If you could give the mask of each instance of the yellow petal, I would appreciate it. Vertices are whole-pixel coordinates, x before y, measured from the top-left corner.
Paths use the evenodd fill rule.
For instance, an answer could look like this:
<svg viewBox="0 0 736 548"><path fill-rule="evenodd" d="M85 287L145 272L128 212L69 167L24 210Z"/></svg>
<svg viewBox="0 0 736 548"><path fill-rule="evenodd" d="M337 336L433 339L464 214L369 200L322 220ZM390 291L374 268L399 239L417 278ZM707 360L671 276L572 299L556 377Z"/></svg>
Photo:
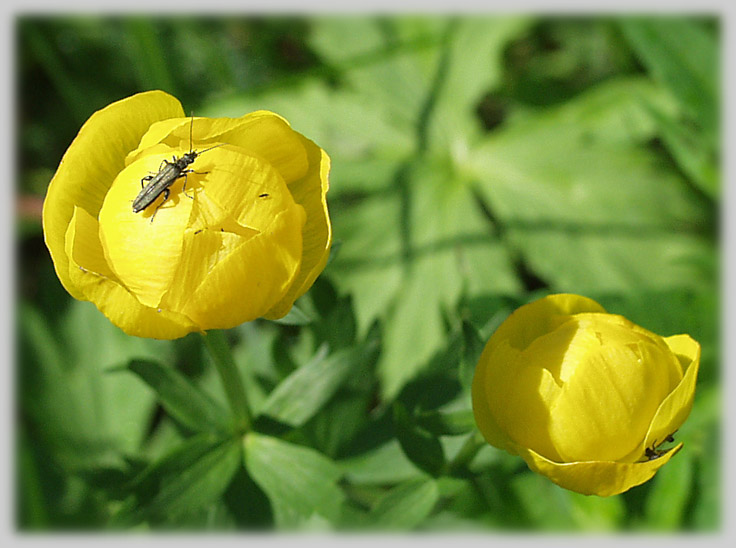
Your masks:
<svg viewBox="0 0 736 548"><path fill-rule="evenodd" d="M700 345L693 339L687 335L676 335L664 339L664 340L681 364L685 372L681 381L663 401L657 410L646 438L643 449L655 447L663 442L681 426L689 415L692 408L700 360Z"/></svg>
<svg viewBox="0 0 736 548"><path fill-rule="evenodd" d="M488 383L487 374L489 367L489 360L486 354L488 347L487 345L483 354L476 367L471 387L472 406L475 419L478 428L488 443L498 448L505 450L511 454L517 454L515 445L498 424L490 410L486 390Z"/></svg>
<svg viewBox="0 0 736 548"><path fill-rule="evenodd" d="M679 381L670 350L663 352L655 342L619 323L608 315L577 315L575 320L579 328L566 353L565 360L573 356L577 366L563 387L562 393L552 406L549 425L550 435L562 461L620 461L638 447L643 439L658 405Z"/></svg>
<svg viewBox="0 0 736 548"><path fill-rule="evenodd" d="M491 415L498 425L515 444L526 447L531 447L550 458L559 459L559 456L550 438L548 427L550 419L550 401L554 401L559 393L560 389L551 373L544 368L526 364L523 354L504 341L496 347L489 347L489 352L485 360L489 364L485 377L485 385L486 397Z"/></svg>
<svg viewBox="0 0 736 548"><path fill-rule="evenodd" d="M99 236L99 222L82 208L75 207L74 212L67 229L65 251L66 256L71 259L70 268L74 270L81 269L93 272L119 283L116 276L107 263ZM78 287L83 291L83 286Z"/></svg>
<svg viewBox="0 0 736 548"><path fill-rule="evenodd" d="M276 114L266 111L257 111L238 118L221 117L217 118L181 118L174 120L168 120L152 126L141 142L141 146L133 156L158 143L164 143L172 147L182 148L186 151L193 149L200 151L214 143L224 143L241 148L249 154L262 158L279 172L287 183L298 180L306 174L309 167L307 154L300 135L291 129L287 121Z"/></svg>
<svg viewBox="0 0 736 548"><path fill-rule="evenodd" d="M652 375L645 375L646 369L630 367L637 364L635 354L627 347L602 348L587 357L584 370L579 372L578 376L564 385L563 392L551 412L550 430L552 439L563 461L592 460L619 460L637 447L644 436L659 400L647 393L647 386L642 381L647 377L651 380L656 378ZM622 374L623 367L631 370Z"/></svg>
<svg viewBox="0 0 736 548"><path fill-rule="evenodd" d="M160 307L161 298L174 281L174 275L181 259L182 235L189 222L193 200L186 196L182 190L184 179L180 180L170 187L169 199L162 205L163 195L143 211L138 213L132 211L131 203L141 190L141 179L148 174L158 172L163 160L172 156L168 153L145 156L128 166L119 174L107 195L99 216L101 229L100 235L108 262L118 277L143 305L156 309ZM190 192L197 174L188 174L187 186Z"/></svg>
<svg viewBox="0 0 736 548"><path fill-rule="evenodd" d="M627 463L604 461L558 463L545 458L531 450L522 452L521 455L532 470L547 477L561 487L586 495L609 496L619 494L647 481L682 448L683 444L679 444L659 457L650 461Z"/></svg>
<svg viewBox="0 0 736 548"><path fill-rule="evenodd" d="M91 301L116 325L129 335L163 339L172 339L182 337L188 333L199 329L194 323L182 315L145 307L113 277L110 271L106 271L104 264L94 259L100 255L93 250L100 243L94 244L97 221L83 209L76 208L67 233L69 265L69 278L81 292L83 299ZM85 260L86 267L76 262L77 258ZM95 267L98 271L90 270Z"/></svg>
<svg viewBox="0 0 736 548"><path fill-rule="evenodd" d="M593 300L575 294L554 294L525 305L513 312L499 327L492 337L491 341L508 340L510 345L521 350L525 348L539 337L552 331L568 320L570 315L586 312L606 312L603 308Z"/></svg>
<svg viewBox="0 0 736 548"><path fill-rule="evenodd" d="M273 305L292 283L298 271L301 257L301 239L300 228L304 221L304 211L298 206L280 212L274 219L269 228L246 241L226 257L213 266L203 281L189 297L181 311L207 329L226 328L260 317ZM191 236L192 240L207 233L203 232Z"/></svg>
<svg viewBox="0 0 736 548"><path fill-rule="evenodd" d="M252 155L249 151L231 146L224 146L211 151L206 158L197 161L197 169L208 172L201 179L202 192L196 201L198 207L207 208L207 228L211 228L229 218L238 224L259 231L264 231L270 226L275 215L280 211L296 207L296 203L280 173L270 164L260 157Z"/></svg>
<svg viewBox="0 0 736 548"><path fill-rule="evenodd" d="M128 152L136 147L141 137L154 121L182 115L183 111L178 100L164 92L154 91L139 94L114 103L94 113L83 126L65 154L49 186L43 208L43 225L44 237L60 280L69 293L76 298L83 298L81 292L74 286L69 277L69 260L64 251L64 243L67 227L74 213L74 206L81 207L94 217L98 214L106 194L115 177L124 165L124 159Z"/></svg>
<svg viewBox="0 0 736 548"><path fill-rule="evenodd" d="M332 239L331 225L327 205L326 195L329 189L329 181L330 159L324 151L306 138L300 136L308 155L309 171L303 178L289 184L289 189L297 203L304 207L307 214L306 223L303 230L303 253L300 270L296 279L287 293L265 316L270 319L280 318L287 314L296 299L305 293L312 285L324 268L328 260Z"/></svg>

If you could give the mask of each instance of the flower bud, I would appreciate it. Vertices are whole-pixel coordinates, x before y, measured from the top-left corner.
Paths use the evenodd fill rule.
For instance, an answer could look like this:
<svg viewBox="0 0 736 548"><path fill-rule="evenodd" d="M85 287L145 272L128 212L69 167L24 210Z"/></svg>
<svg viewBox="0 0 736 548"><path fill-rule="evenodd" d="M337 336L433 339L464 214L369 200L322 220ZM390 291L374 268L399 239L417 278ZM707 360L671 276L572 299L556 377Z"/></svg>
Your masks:
<svg viewBox="0 0 736 548"><path fill-rule="evenodd" d="M648 480L682 447L682 443L669 450L658 449L684 422L692 407L700 356L700 345L686 334L663 338L617 315L609 314L596 302L578 295L559 294L548 296L519 308L500 326L487 343L477 365L472 385L473 410L479 429L490 444L522 457L533 471L543 474L562 487L581 493L608 496L623 492Z"/></svg>

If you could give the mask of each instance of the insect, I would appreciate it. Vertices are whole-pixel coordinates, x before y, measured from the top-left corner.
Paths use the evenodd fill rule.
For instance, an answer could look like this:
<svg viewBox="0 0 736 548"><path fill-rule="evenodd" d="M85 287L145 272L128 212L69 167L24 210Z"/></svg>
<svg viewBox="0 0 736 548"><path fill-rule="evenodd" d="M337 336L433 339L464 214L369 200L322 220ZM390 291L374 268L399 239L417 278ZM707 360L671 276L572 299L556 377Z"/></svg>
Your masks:
<svg viewBox="0 0 736 548"><path fill-rule="evenodd" d="M658 458L667 452L667 450L659 450L658 447L665 443L669 443L674 442L674 433L667 436L664 441L659 444L660 445L655 444L652 448L646 448L645 453L645 457L649 460L653 460Z"/></svg>
<svg viewBox="0 0 736 548"><path fill-rule="evenodd" d="M163 193L163 202L156 209L151 218L152 223L157 211L169 197L171 185L179 178L184 177L184 183L182 189L185 195L191 198L185 191L187 173L196 172L187 168L195 161L198 156L224 144L216 145L199 152L192 149L193 115L190 127L190 151L178 158L174 155L171 162L164 159L156 174L146 176L141 179L141 190L133 202L132 207L133 212L137 213L143 210L156 200Z"/></svg>

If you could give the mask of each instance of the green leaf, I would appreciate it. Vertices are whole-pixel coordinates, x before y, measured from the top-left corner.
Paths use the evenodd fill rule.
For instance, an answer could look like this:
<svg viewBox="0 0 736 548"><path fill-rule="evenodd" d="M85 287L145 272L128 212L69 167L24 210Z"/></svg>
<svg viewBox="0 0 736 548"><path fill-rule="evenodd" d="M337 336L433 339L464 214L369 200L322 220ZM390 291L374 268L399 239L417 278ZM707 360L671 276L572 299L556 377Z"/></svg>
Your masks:
<svg viewBox="0 0 736 548"><path fill-rule="evenodd" d="M439 490L435 481L428 478L418 478L401 483L384 494L375 504L371 510L367 520L372 528L388 531L411 530L421 523L431 512L439 499Z"/></svg>
<svg viewBox="0 0 736 548"><path fill-rule="evenodd" d="M98 465L114 466L120 464L122 454L135 452L144 438L155 406L155 395L130 372L112 375L107 372L112 368L120 366L136 356L155 358L167 353L170 344L127 336L104 317L90 302L71 301L57 325L52 324L40 311L28 305L21 305L19 312L21 351L20 386L23 411L39 436L33 443L42 444L53 453L56 466L78 469Z"/></svg>
<svg viewBox="0 0 736 548"><path fill-rule="evenodd" d="M333 220L336 233L342 234L345 243L331 268L334 280L342 293L352 294L355 308L359 332L365 332L375 319L385 313L395 298L400 289L402 276L400 232L401 204L400 197L396 192L366 197L359 205L349 208L339 208L334 211Z"/></svg>
<svg viewBox="0 0 736 548"><path fill-rule="evenodd" d="M447 27L447 18L427 17L401 17L386 19L362 16L358 17L326 17L315 20L311 42L312 47L336 64L353 89L358 89L368 99L387 111L396 125L409 131L417 124L434 79L440 52L435 46L439 44Z"/></svg>
<svg viewBox="0 0 736 548"><path fill-rule="evenodd" d="M228 414L220 405L195 386L184 376L173 368L164 366L156 362L140 360L134 360L129 363L127 368L138 375L150 386L154 389L159 396L164 407L171 416L191 430L200 431L225 432L229 427L231 422Z"/></svg>
<svg viewBox="0 0 736 548"><path fill-rule="evenodd" d="M454 18L445 46L443 63L436 91L438 96L429 121L431 147L439 153L458 152L476 139L480 133L481 125L475 111L484 94L498 87L503 77L505 51L509 42L529 26L532 20L527 17L477 16L470 18Z"/></svg>
<svg viewBox="0 0 736 548"><path fill-rule="evenodd" d="M394 306L386 322L385 346L379 362L379 371L384 399L393 399L405 384L416 376L449 339L442 310L454 309L464 290L471 292L489 286L500 292L514 292L520 289L507 253L500 240L492 234L488 223L466 182L451 171L451 166L445 162L416 161L406 170L407 207L402 213L404 273Z"/></svg>
<svg viewBox="0 0 736 548"><path fill-rule="evenodd" d="M209 505L219 499L227 488L239 465L241 448L239 440L229 440L214 447L186 466L161 479L161 488L146 509L146 513L154 520L163 519L167 521L175 521L179 517L196 511Z"/></svg>
<svg viewBox="0 0 736 548"><path fill-rule="evenodd" d="M177 518L203 507L217 499L227 486L231 478L237 470L239 459L240 444L233 440L223 440L208 433L202 433L191 437L175 446L136 475L128 487L131 493L126 502L112 518L111 523L116 526L131 526L146 520L157 522L178 520Z"/></svg>
<svg viewBox="0 0 736 548"><path fill-rule="evenodd" d="M724 431L716 421L710 423L703 433L704 438L697 465L694 489L697 494L697 501L687 521L697 529L715 532L723 529L723 506L727 489L723 481L723 464L721 458L723 454L721 437ZM717 413L722 413L723 406L717 406Z"/></svg>
<svg viewBox="0 0 736 548"><path fill-rule="evenodd" d="M580 293L629 291L631 287L666 289L677 287L699 288L713 284L715 277L712 261L714 242L711 236L713 219L711 205L676 172L638 143L641 138L651 134L652 122L641 99L656 101L656 92L639 80L605 83L558 108L547 110L489 135L472 153L479 189L488 207L504 230L509 244L519 250L532 271L554 290ZM633 129L625 133L620 125L623 119L631 121ZM607 135L602 128L613 130Z"/></svg>
<svg viewBox="0 0 736 548"><path fill-rule="evenodd" d="M653 114L661 127L663 141L679 165L707 195L716 200L720 193L719 185L720 119L720 77L719 44L714 33L709 32L701 22L683 17L622 18L619 22L625 36L637 55L653 76L677 98L685 111L685 122L680 115L676 118L652 107Z"/></svg>
<svg viewBox="0 0 736 548"><path fill-rule="evenodd" d="M702 132L694 130L690 125L674 119L652 105L651 112L653 117L659 124L663 142L675 159L680 167L705 194L716 200L720 197L720 172L718 162L718 150L702 136Z"/></svg>
<svg viewBox="0 0 736 548"><path fill-rule="evenodd" d="M397 440L393 438L387 442L377 447L354 456L338 461L337 465L341 468L346 478L351 484L364 485L380 485L396 483L415 478L420 474L419 470L406 456Z"/></svg>
<svg viewBox="0 0 736 548"><path fill-rule="evenodd" d="M336 483L341 475L340 469L329 459L315 450L252 432L245 436L245 465L250 475L266 494L271 502L276 526L280 529L293 529L301 527L304 523L316 517L323 518L334 525L339 518L344 495Z"/></svg>
<svg viewBox="0 0 736 548"><path fill-rule="evenodd" d="M297 369L278 385L268 398L260 412L282 422L296 426L301 426L317 413L334 395L347 380L374 357L377 344L373 341L367 344L340 350L327 357L327 346L323 345L312 360L312 361Z"/></svg>
<svg viewBox="0 0 736 548"><path fill-rule="evenodd" d="M447 411L432 411L419 414L415 419L417 426L435 436L448 436L465 434L474 430L476 427L474 416L472 410L466 409L467 410Z"/></svg>
<svg viewBox="0 0 736 548"><path fill-rule="evenodd" d="M575 529L575 518L571 511L571 500L573 493L556 485L548 479L531 471L527 471L512 478L512 484L513 494L520 500L521 508L516 510L521 514L526 515L536 530L549 530L562 531Z"/></svg>
<svg viewBox="0 0 736 548"><path fill-rule="evenodd" d="M395 402L393 408L394 427L396 436L406 456L421 469L434 476L439 475L443 469L445 462L444 452L441 444L437 438L416 424L401 402Z"/></svg>
<svg viewBox="0 0 736 548"><path fill-rule="evenodd" d="M585 531L596 532L614 532L620 530L626 514L626 508L622 497L593 497L570 492L570 501L571 505L570 512L574 517L578 528Z"/></svg>
<svg viewBox="0 0 736 548"><path fill-rule="evenodd" d="M712 33L708 32L701 22L695 21L690 17L629 17L619 20L623 33L643 63L648 67L655 79L670 89L679 100L696 118L699 124L715 142L719 116L718 111L720 82L719 77L720 58L718 41Z"/></svg>

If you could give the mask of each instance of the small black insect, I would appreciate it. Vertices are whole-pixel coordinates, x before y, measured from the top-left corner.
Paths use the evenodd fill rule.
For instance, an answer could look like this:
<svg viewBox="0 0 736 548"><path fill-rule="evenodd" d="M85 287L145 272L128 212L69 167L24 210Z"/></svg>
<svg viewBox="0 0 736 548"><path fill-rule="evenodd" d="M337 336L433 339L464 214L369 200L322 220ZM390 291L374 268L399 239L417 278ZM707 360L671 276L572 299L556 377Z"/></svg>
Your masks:
<svg viewBox="0 0 736 548"><path fill-rule="evenodd" d="M152 223L156 213L170 195L170 186L178 179L182 177L185 179L182 190L184 194L191 198L185 191L187 174L195 171L186 168L196 160L199 155L223 145L216 145L200 152L192 150L193 115L190 127L190 151L179 158L173 156L171 162L164 160L161 164L159 170L156 174L146 176L141 179L141 190L133 202L132 209L135 214L142 211L152 203L163 193L164 199L151 217Z"/></svg>
<svg viewBox="0 0 736 548"><path fill-rule="evenodd" d="M645 456L649 461L654 460L660 457L664 454L668 452L668 450L660 450L657 448L665 443L669 443L674 442L674 433L667 436L664 441L658 444L654 443L653 447L645 449Z"/></svg>

